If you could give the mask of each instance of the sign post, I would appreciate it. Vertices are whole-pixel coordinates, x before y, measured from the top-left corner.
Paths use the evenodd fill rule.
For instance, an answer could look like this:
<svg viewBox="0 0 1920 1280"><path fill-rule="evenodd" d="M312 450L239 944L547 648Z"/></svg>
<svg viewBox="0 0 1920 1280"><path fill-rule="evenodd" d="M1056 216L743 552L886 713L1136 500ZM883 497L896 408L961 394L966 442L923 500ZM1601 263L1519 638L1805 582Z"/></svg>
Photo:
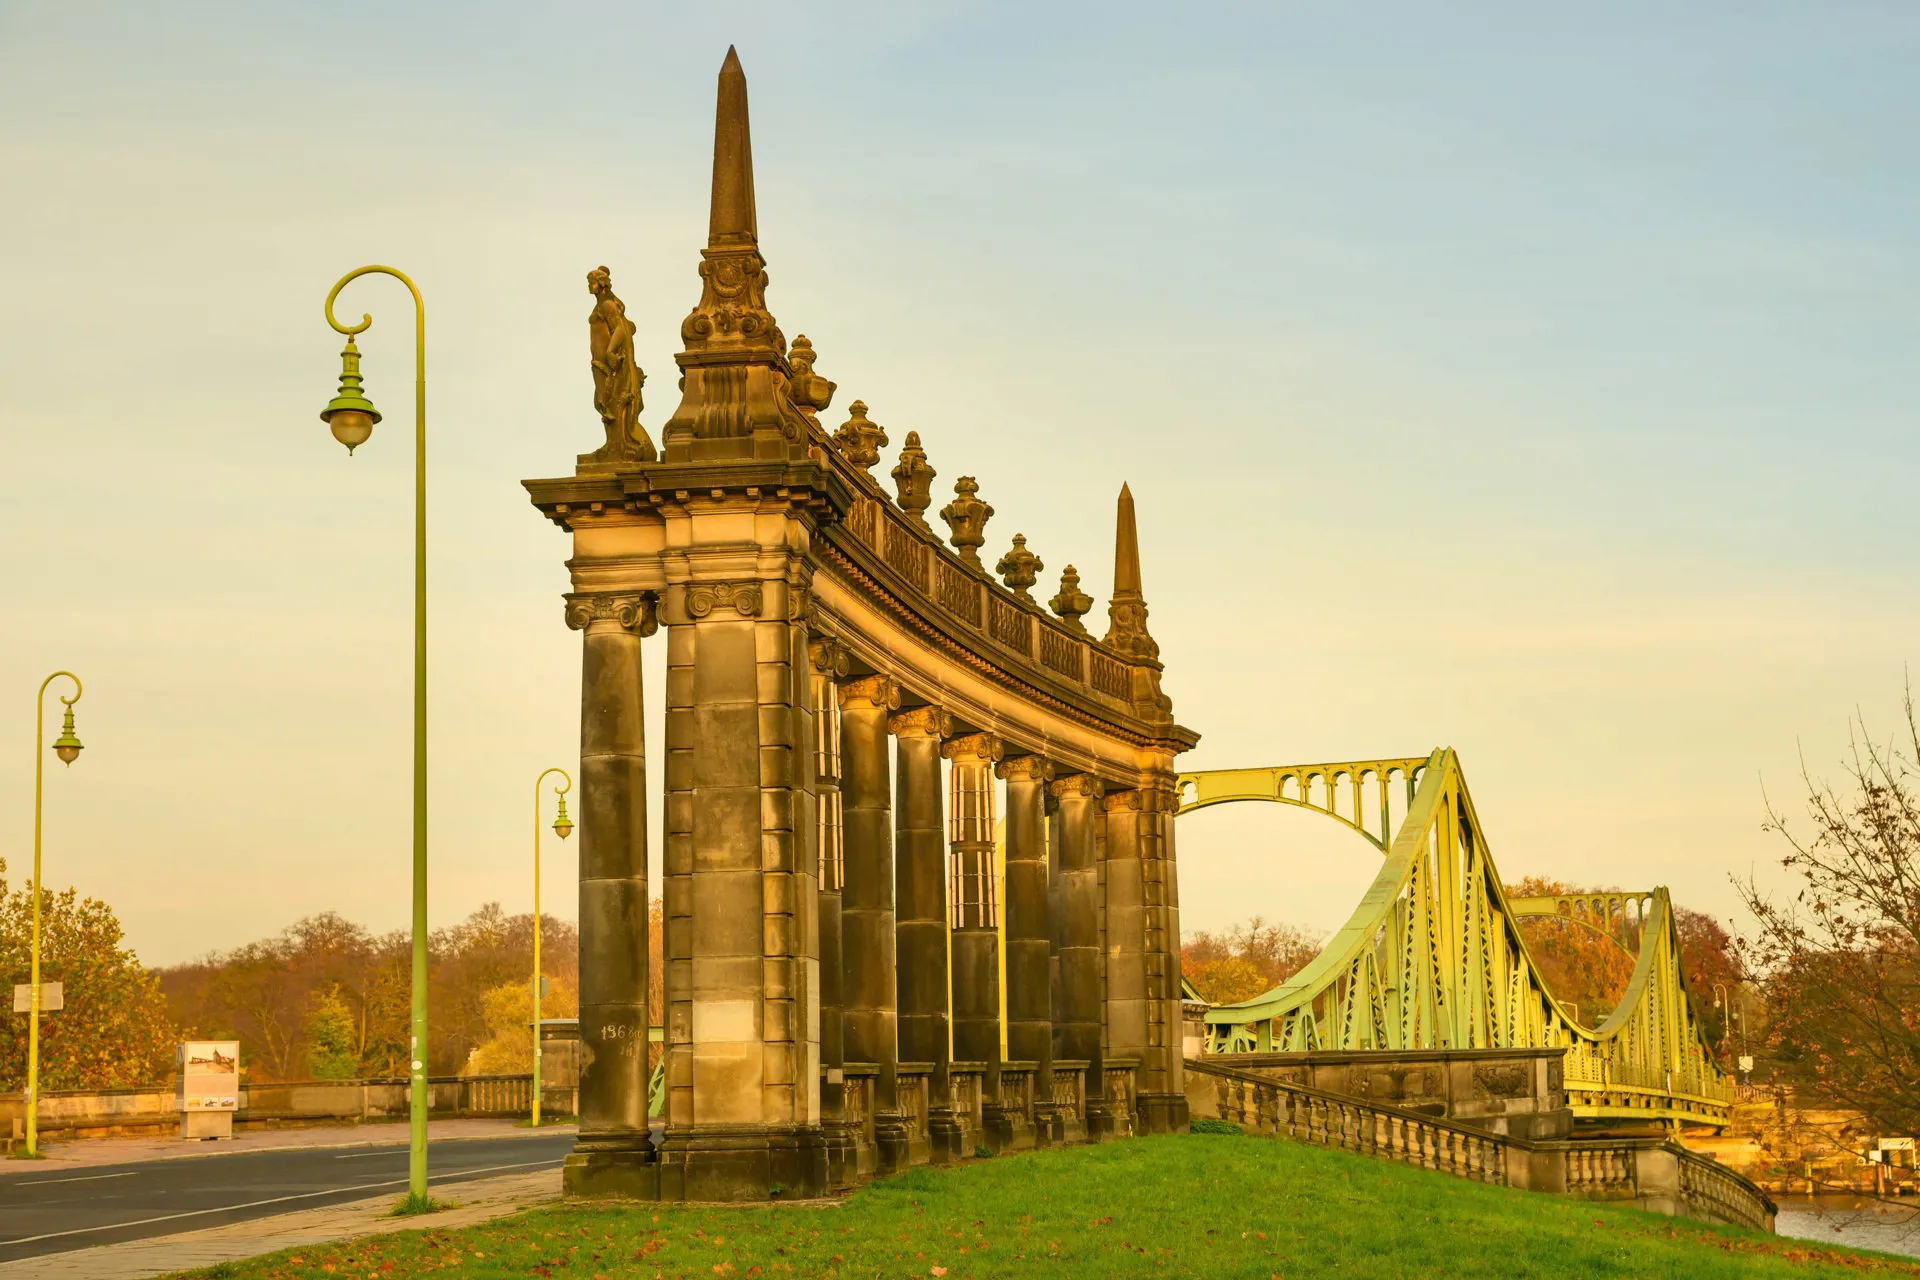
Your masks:
<svg viewBox="0 0 1920 1280"><path fill-rule="evenodd" d="M238 1109L239 1076L238 1071L239 1046L237 1041L195 1041L183 1043L179 1051L179 1109L181 1113L181 1138L192 1140L213 1140L232 1137L233 1118Z"/></svg>

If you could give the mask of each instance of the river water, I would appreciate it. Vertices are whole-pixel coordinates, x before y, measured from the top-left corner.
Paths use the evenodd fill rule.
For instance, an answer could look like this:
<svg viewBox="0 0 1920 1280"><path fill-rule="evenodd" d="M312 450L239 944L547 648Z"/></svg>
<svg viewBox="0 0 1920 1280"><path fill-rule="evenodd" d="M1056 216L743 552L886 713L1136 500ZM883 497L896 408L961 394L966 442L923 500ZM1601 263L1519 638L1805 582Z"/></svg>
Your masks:
<svg viewBox="0 0 1920 1280"><path fill-rule="evenodd" d="M1916 1257L1920 1257L1920 1202L1889 1204L1850 1195L1777 1196L1777 1235Z"/></svg>

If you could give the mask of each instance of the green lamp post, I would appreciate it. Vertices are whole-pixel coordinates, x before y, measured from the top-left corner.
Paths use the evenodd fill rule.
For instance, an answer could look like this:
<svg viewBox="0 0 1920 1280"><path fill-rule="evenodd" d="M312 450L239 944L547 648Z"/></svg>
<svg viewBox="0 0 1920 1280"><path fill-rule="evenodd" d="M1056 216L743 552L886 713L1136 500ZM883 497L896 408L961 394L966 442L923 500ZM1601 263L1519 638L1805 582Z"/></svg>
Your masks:
<svg viewBox="0 0 1920 1280"><path fill-rule="evenodd" d="M575 827L568 815L565 797L573 782L566 770L554 766L545 770L536 778L534 814L533 953L532 1002L532 1089L531 1126L537 1128L541 1121L542 1067L543 1049L541 1038L542 1004L541 929L541 872L540 865L541 819L540 789L548 775L559 774L563 781L553 787L558 800L557 815L551 829L564 841Z"/></svg>
<svg viewBox="0 0 1920 1280"><path fill-rule="evenodd" d="M50 748L59 760L70 766L84 748L75 731L73 706L84 694L80 679L70 672L58 671L43 680L36 697L36 732L31 925L28 1059L25 1095L25 1151L30 1158L38 1155L37 1126L39 1047L39 1025L42 1006L41 964L42 894L42 806L45 691L57 679L64 677L72 681L76 690L72 696L60 695L65 709L62 731Z"/></svg>
<svg viewBox="0 0 1920 1280"><path fill-rule="evenodd" d="M427 1140L429 1108L427 998L427 759L426 662L426 408L424 303L417 287L406 274L388 266L368 265L349 272L338 281L326 298L325 316L330 326L347 338L338 393L320 414L337 440L351 452L368 439L381 416L362 390L356 335L371 327L371 315L350 326L341 324L334 316L334 301L346 285L363 275L384 273L407 286L415 305L416 384L415 389L415 469L413 705L413 778L411 1030L409 1062L410 1144L408 1207L420 1211L428 1207Z"/></svg>

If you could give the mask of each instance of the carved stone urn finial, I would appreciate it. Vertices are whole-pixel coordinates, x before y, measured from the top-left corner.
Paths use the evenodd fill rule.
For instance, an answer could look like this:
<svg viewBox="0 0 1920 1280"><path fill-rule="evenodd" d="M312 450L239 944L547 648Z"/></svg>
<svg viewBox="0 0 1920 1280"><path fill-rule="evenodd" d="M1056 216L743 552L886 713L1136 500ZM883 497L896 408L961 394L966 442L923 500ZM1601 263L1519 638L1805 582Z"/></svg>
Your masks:
<svg viewBox="0 0 1920 1280"><path fill-rule="evenodd" d="M939 515L951 527L950 541L960 556L970 567L985 572L977 549L984 544L984 526L994 513L994 508L977 497L978 485L974 477L962 476L955 483L956 497L942 509Z"/></svg>
<svg viewBox="0 0 1920 1280"><path fill-rule="evenodd" d="M863 469L870 469L880 461L879 449L889 443L885 428L867 419L868 407L863 401L856 400L849 406L850 418L834 434L833 439L850 461Z"/></svg>
<svg viewBox="0 0 1920 1280"><path fill-rule="evenodd" d="M1048 603L1052 610L1069 628L1083 635L1088 634L1081 618L1091 610L1094 602L1091 596L1080 590L1080 576L1074 565L1068 565L1062 573L1060 590Z"/></svg>
<svg viewBox="0 0 1920 1280"><path fill-rule="evenodd" d="M917 431L909 431L891 475L898 488L898 504L912 522L922 529L933 532L924 514L931 503L930 489L937 472L928 462Z"/></svg>
<svg viewBox="0 0 1920 1280"><path fill-rule="evenodd" d="M1038 573L1044 569L1044 565L1037 555L1028 549L1024 533L1016 533L1012 540L1012 549L999 560L995 568L1009 588L1024 601L1038 605L1028 589L1037 581Z"/></svg>
<svg viewBox="0 0 1920 1280"><path fill-rule="evenodd" d="M790 382L790 399L811 424L818 425L818 412L828 409L837 384L815 373L814 366L817 355L812 344L803 333L793 338L788 355L792 371Z"/></svg>

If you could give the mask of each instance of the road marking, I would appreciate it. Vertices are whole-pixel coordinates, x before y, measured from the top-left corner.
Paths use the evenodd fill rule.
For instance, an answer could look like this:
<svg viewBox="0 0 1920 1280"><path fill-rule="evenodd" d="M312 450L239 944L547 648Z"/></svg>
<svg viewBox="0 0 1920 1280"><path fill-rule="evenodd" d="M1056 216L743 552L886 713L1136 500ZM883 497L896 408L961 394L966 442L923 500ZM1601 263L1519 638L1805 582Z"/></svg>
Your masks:
<svg viewBox="0 0 1920 1280"><path fill-rule="evenodd" d="M271 1198L240 1204L214 1207L165 1215L139 1220L10 1239L0 1239L0 1248L84 1234L124 1229L197 1216L233 1212L260 1206L363 1190L369 1190L408 1184L408 1177ZM564 1159L491 1166L432 1176L429 1182L456 1177L468 1177L483 1173L564 1164Z"/></svg>
<svg viewBox="0 0 1920 1280"><path fill-rule="evenodd" d="M355 1159L398 1156L408 1154L407 1150L403 1148L396 1149L348 1154L335 1156L334 1159Z"/></svg>
<svg viewBox="0 0 1920 1280"><path fill-rule="evenodd" d="M135 1176L135 1171L119 1173L69 1177L18 1182L14 1185L22 1186L48 1185Z"/></svg>

